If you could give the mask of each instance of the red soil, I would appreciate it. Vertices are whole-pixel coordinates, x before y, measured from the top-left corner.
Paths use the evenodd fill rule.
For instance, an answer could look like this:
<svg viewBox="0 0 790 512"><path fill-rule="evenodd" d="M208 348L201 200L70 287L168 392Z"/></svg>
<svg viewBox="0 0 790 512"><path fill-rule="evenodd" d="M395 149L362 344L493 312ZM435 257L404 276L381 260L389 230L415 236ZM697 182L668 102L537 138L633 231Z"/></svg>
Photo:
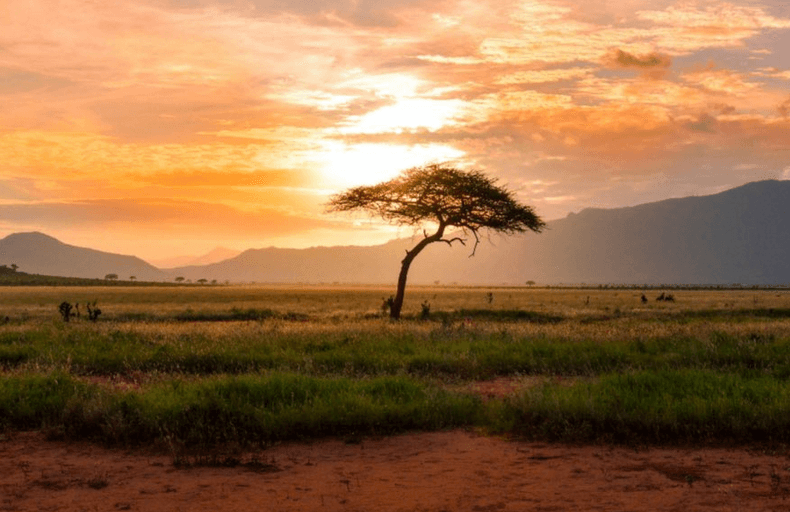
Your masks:
<svg viewBox="0 0 790 512"><path fill-rule="evenodd" d="M434 433L417 433L347 444L334 440L303 444L283 444L257 454L257 463L228 468L206 467L176 469L170 456L108 449L86 443L48 442L39 433L15 433L0 441L0 511L101 511L124 510L159 511L334 511L566 511L570 510L691 511L790 510L790 459L785 455L769 455L743 449L678 449L656 448L637 450L620 447L550 445L512 441L461 431Z"/></svg>

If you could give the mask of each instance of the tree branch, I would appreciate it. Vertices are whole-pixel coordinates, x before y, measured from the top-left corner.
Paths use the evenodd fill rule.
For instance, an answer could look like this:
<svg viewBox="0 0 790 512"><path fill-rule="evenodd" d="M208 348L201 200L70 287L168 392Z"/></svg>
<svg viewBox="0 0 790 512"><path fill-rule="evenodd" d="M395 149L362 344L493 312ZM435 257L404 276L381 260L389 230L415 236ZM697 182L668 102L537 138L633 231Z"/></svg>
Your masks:
<svg viewBox="0 0 790 512"><path fill-rule="evenodd" d="M438 241L446 243L451 246L453 242L460 242L463 246L467 245L465 244L466 240L462 238L458 237L454 237L454 238L447 240L449 239L442 239L438 240Z"/></svg>
<svg viewBox="0 0 790 512"><path fill-rule="evenodd" d="M475 242L472 253L468 256L471 257L475 256L476 250L480 242L477 230L473 228L469 229L471 230L475 238Z"/></svg>

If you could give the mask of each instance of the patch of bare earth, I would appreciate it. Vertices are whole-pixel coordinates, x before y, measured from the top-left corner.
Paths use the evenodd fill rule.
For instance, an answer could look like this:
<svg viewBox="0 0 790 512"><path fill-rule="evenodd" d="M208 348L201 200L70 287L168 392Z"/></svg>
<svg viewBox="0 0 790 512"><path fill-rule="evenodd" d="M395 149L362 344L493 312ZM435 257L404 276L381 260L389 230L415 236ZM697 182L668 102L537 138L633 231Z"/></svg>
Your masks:
<svg viewBox="0 0 790 512"><path fill-rule="evenodd" d="M593 446L580 447L509 441L458 430L438 433L415 433L348 444L335 440L301 444L283 444L244 458L247 463L227 468L210 467L174 468L172 457L136 451L113 450L86 443L46 441L40 433L16 433L0 442L0 511L101 511L124 510L157 511L315 511L508 511L622 510L734 511L790 510L790 460L785 456L763 454L741 449L676 449L654 448L647 450Z"/></svg>
<svg viewBox="0 0 790 512"><path fill-rule="evenodd" d="M524 376L520 377L499 377L494 379L483 381L474 381L470 383L462 385L453 386L450 388L458 391L475 394L479 396L484 400L499 399L515 394L529 388L537 386L549 380L566 385L571 385L579 378L557 376L553 377L535 376Z"/></svg>

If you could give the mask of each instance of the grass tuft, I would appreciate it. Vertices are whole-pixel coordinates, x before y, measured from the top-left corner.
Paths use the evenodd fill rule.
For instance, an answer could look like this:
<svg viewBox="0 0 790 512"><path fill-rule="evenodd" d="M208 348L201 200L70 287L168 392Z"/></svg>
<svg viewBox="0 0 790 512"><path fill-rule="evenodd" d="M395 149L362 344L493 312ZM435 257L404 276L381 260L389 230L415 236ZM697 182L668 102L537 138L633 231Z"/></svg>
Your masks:
<svg viewBox="0 0 790 512"><path fill-rule="evenodd" d="M626 375L611 375L569 386L550 381L508 402L505 414L510 416L512 431L527 437L574 442L600 442L664 444L700 442L773 443L790 441L790 386L778 379L768 376L746 378L737 375L695 370L644 372Z"/></svg>

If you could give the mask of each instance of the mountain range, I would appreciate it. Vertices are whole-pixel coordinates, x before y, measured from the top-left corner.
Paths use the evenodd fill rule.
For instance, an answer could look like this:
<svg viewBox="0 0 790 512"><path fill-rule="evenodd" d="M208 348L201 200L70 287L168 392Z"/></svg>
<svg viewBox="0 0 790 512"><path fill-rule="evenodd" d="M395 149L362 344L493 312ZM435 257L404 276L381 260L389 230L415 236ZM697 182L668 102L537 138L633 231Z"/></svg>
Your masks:
<svg viewBox="0 0 790 512"><path fill-rule="evenodd" d="M765 285L790 283L790 181L771 180L751 183L715 195L686 197L615 209L588 209L548 223L544 233L483 239L471 258L471 246L432 244L413 262L409 277L411 283L522 284L529 280L544 284L754 284ZM79 277L100 277L113 272L123 278L134 274L138 280L171 280L176 276L194 280L203 279L236 282L303 283L394 283L404 251L414 245L418 239L398 239L376 247L344 246L301 249L249 249L229 259L205 265L193 265L161 270L137 258L70 246L40 233L17 233L0 240L0 264L16 263L22 272Z"/></svg>
<svg viewBox="0 0 790 512"><path fill-rule="evenodd" d="M196 266L214 263L235 257L241 252L223 247L218 247L203 255L199 256L179 256L147 261L160 269L168 269L186 266Z"/></svg>
<svg viewBox="0 0 790 512"><path fill-rule="evenodd" d="M37 232L12 234L0 240L0 264L9 265L14 264L18 266L20 271L30 274L37 274L68 277L103 278L109 274L115 274L122 280L129 279L132 275L136 280L159 281L169 278L168 274L139 258L68 245L50 236Z"/></svg>

